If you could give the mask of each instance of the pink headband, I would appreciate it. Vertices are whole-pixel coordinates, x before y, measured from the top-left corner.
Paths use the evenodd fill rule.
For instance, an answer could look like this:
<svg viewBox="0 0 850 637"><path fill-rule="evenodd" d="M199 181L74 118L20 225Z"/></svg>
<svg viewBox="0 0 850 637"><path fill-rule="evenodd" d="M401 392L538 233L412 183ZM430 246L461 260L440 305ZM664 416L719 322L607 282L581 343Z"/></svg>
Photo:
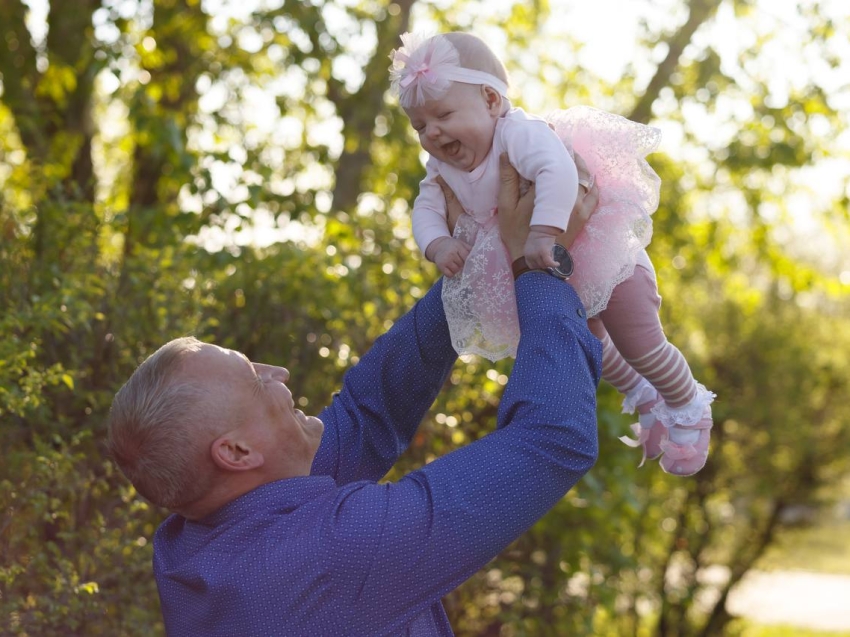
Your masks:
<svg viewBox="0 0 850 637"><path fill-rule="evenodd" d="M437 35L427 38L421 35L406 33L401 36L403 46L391 52L392 65L390 69L391 85L394 94L398 95L403 108L422 105L425 101L439 99L449 90L452 81L470 84L491 86L503 96L507 97L507 86L505 82L489 73L465 68L460 66L458 51L444 35Z"/></svg>

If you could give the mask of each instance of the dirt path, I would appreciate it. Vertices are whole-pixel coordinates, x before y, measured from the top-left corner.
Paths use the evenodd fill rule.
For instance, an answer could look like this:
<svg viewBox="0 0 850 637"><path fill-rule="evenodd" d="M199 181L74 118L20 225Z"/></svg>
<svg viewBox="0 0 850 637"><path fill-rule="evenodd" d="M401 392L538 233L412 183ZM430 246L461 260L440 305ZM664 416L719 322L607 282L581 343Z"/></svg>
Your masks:
<svg viewBox="0 0 850 637"><path fill-rule="evenodd" d="M762 624L786 624L790 626L820 630L850 631L850 575L833 575L803 571L781 571L763 572L755 571L748 574L731 593L726 608L733 615L742 616Z"/></svg>

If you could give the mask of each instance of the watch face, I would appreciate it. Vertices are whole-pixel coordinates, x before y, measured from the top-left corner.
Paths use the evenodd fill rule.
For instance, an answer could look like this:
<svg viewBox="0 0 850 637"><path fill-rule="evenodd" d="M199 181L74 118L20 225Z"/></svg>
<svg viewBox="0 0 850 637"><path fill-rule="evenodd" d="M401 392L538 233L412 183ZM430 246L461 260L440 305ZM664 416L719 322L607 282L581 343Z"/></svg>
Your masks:
<svg viewBox="0 0 850 637"><path fill-rule="evenodd" d="M566 279L572 275L574 268L571 256L565 247L556 243L552 249L552 255L554 260L558 262L558 266L550 269L552 274L561 278Z"/></svg>

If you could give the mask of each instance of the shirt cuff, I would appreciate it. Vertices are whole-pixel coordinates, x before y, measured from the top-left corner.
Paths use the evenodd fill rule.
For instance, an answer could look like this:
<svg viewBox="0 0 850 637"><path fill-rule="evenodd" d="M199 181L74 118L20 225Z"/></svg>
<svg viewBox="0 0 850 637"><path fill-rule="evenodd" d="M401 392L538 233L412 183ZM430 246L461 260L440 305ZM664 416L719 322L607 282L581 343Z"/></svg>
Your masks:
<svg viewBox="0 0 850 637"><path fill-rule="evenodd" d="M536 323L553 316L562 316L572 321L586 325L587 319L586 311L576 291L568 281L563 281L541 270L531 270L516 280L515 289L521 333L529 329L533 330Z"/></svg>

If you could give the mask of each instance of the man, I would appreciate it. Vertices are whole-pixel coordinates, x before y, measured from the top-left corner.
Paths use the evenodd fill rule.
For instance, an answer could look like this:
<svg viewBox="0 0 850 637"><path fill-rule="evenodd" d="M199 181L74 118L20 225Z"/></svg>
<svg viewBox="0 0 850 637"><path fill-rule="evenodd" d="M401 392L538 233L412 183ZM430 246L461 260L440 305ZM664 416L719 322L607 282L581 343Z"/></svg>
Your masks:
<svg viewBox="0 0 850 637"><path fill-rule="evenodd" d="M482 567L552 507L595 462L597 451L595 396L601 362L601 344L589 333L581 303L569 284L543 271L518 273L516 288L522 334L513 371L500 405L495 432L389 484L377 484L407 447L455 361L442 307L440 282L386 333L344 378L342 389L317 419L294 408L287 369L251 362L241 354L190 339L171 341L144 362L115 397L110 418L110 447L117 463L144 497L175 512L159 527L154 540L154 567L168 635L241 636L447 636L453 634L439 600ZM504 159L499 225L513 261L522 255L534 191L519 199L517 176ZM596 206L597 191L593 188L575 210L580 219Z"/></svg>

